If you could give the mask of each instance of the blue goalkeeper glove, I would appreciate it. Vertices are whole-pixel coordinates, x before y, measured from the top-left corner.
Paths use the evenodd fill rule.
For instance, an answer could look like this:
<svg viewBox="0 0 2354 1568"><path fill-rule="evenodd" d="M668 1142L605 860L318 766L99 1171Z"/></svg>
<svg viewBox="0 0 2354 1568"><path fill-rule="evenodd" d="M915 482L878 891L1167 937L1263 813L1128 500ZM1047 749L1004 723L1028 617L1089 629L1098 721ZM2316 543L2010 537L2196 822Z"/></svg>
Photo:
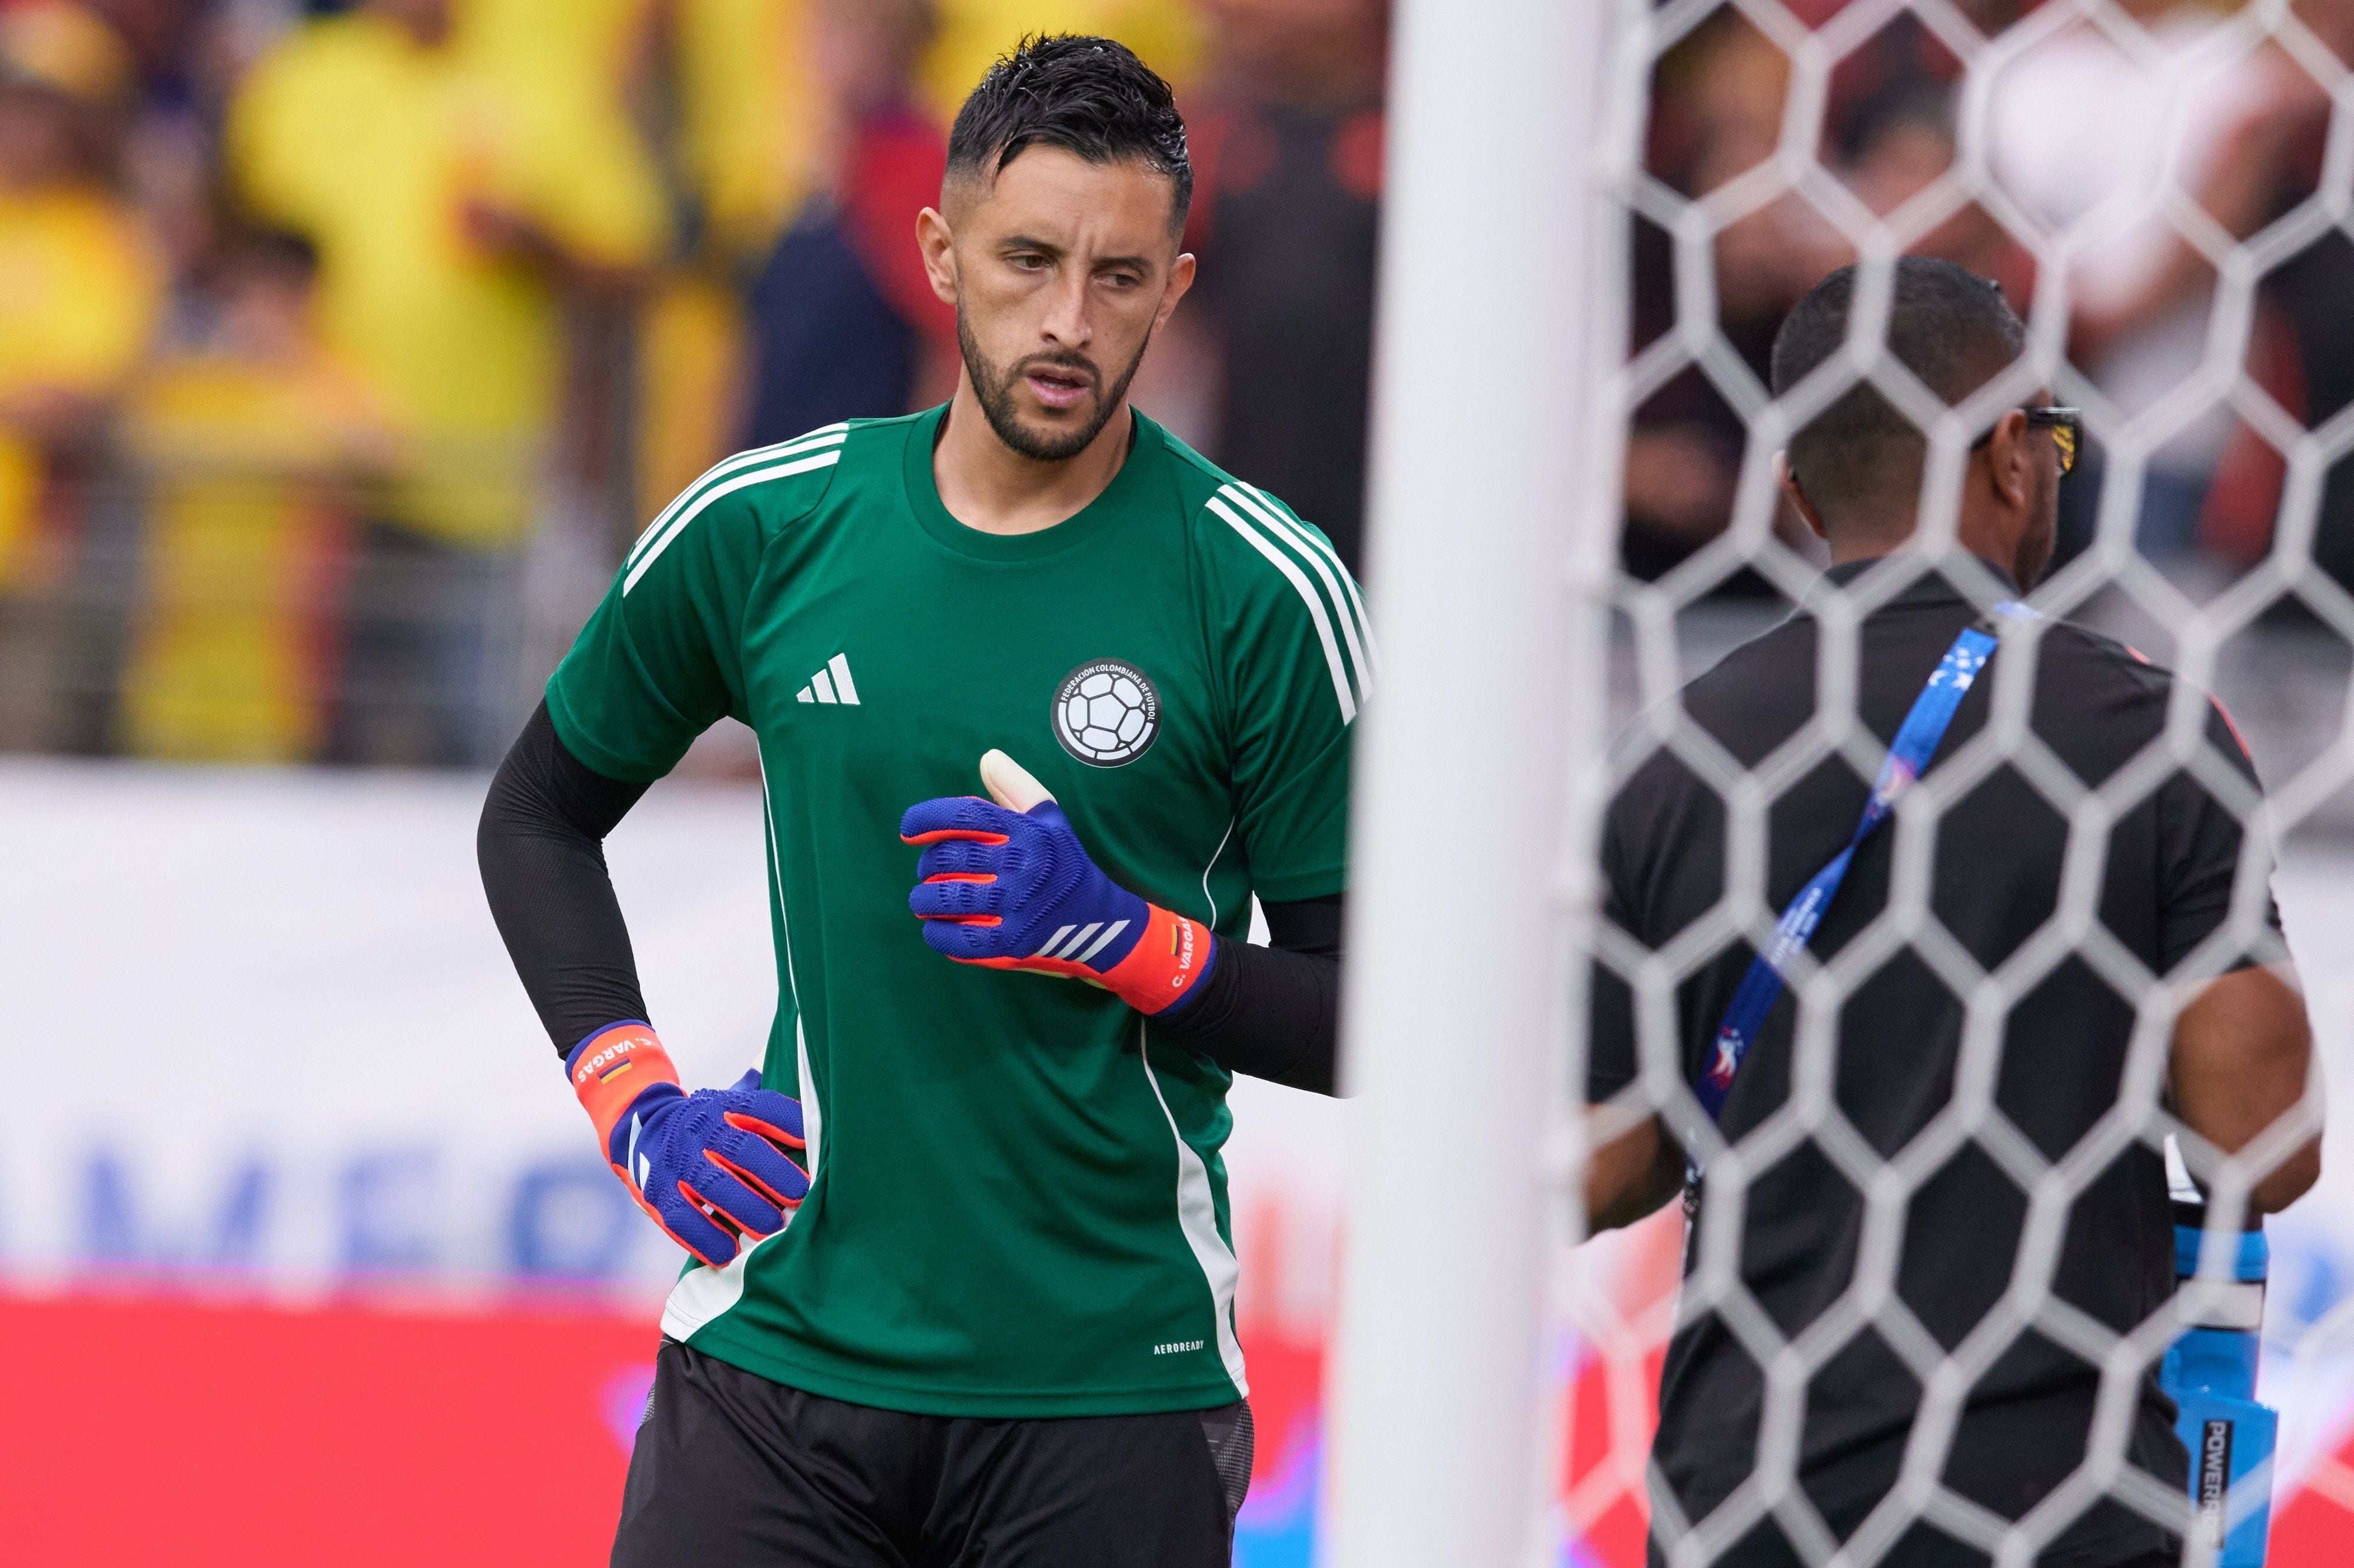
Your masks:
<svg viewBox="0 0 2354 1568"><path fill-rule="evenodd" d="M1215 947L1209 929L1113 884L1090 859L1053 796L1002 752L992 750L982 758L981 776L996 802L968 797L935 799L913 806L902 818L902 841L923 847L909 902L929 947L958 962L1072 977L1101 985L1140 1012L1157 1015L1182 1003L1211 969Z"/></svg>
<svg viewBox="0 0 2354 1568"><path fill-rule="evenodd" d="M782 1228L809 1190L809 1175L791 1157L806 1148L800 1102L759 1086L759 1072L750 1071L730 1089L685 1091L652 1027L635 1021L612 1025L582 1041L567 1058L567 1073L597 1129L607 1159L640 1206L674 1240L707 1266L723 1268L736 1257L743 1236L758 1240Z"/></svg>

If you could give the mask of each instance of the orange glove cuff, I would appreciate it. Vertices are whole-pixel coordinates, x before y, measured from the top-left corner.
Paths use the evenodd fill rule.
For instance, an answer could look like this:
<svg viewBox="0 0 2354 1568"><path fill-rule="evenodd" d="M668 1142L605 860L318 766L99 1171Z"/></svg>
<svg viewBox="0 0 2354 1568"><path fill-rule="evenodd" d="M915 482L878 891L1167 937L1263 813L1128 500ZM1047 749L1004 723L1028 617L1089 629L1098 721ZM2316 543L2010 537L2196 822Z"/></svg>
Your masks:
<svg viewBox="0 0 2354 1568"><path fill-rule="evenodd" d="M613 1129L629 1107L648 1086L663 1083L679 1086L678 1075L654 1031L647 1023L632 1022L615 1025L591 1037L577 1049L567 1070L578 1097L596 1128L600 1148L610 1150Z"/></svg>
<svg viewBox="0 0 2354 1568"><path fill-rule="evenodd" d="M1148 918L1144 933L1122 961L1102 974L1098 981L1140 1012L1156 1015L1183 998L1208 970L1213 954L1214 936L1208 927L1156 905L1147 904Z"/></svg>

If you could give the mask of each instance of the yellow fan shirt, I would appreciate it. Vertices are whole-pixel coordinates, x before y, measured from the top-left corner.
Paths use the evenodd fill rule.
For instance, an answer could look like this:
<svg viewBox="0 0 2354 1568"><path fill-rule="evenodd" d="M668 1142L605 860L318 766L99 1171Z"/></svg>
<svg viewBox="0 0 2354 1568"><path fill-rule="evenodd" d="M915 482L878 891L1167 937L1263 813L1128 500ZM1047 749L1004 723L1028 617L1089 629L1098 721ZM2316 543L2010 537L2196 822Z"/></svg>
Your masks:
<svg viewBox="0 0 2354 1568"><path fill-rule="evenodd" d="M0 190L0 406L51 389L95 398L110 397L137 366L161 313L164 282L161 263L144 228L128 207L105 194L77 187L27 193ZM25 436L0 421L0 590L21 582L29 567L45 477L41 451Z"/></svg>
<svg viewBox="0 0 2354 1568"><path fill-rule="evenodd" d="M268 218L310 236L321 249L321 316L327 341L384 401L415 456L393 495L392 515L452 544L512 548L528 529L535 469L559 408L563 343L560 301L552 283L530 264L486 251L467 231L468 204L487 201L517 211L588 260L616 267L653 260L667 240L667 220L651 167L618 117L562 77L613 41L615 0L582 0L577 12L544 0L486 0L448 48L425 49L390 23L362 13L301 27L252 69L233 103L227 133L228 161L244 198ZM501 7L539 13L597 35L584 43L559 27L535 65Z"/></svg>
<svg viewBox="0 0 2354 1568"><path fill-rule="evenodd" d="M122 686L122 743L133 754L185 760L270 762L309 759L323 739L326 690L333 665L338 556L348 530L347 485L358 460L379 456L385 441L377 408L354 378L323 357L287 366L206 353L163 358L126 403L124 445L145 480L150 533L145 597Z"/></svg>

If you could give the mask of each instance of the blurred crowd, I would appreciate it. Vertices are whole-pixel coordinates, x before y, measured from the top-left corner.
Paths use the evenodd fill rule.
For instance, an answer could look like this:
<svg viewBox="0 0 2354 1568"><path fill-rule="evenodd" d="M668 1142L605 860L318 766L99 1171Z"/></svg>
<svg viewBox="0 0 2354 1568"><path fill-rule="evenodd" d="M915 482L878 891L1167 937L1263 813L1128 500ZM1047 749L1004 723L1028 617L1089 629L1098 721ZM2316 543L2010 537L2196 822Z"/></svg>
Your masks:
<svg viewBox="0 0 2354 1568"><path fill-rule="evenodd" d="M225 761L477 765L494 758L636 526L717 457L847 417L898 414L945 397L958 366L953 314L926 287L912 238L915 213L936 198L952 111L991 59L1027 30L1093 30L1123 38L1180 86L1193 117L1202 180L1193 243L1219 258L1184 329L1157 355L1145 404L1320 518L1353 556L1360 521L1387 6L1376 0L0 0L0 747Z"/></svg>
<svg viewBox="0 0 2354 1568"><path fill-rule="evenodd" d="M1935 14L1963 18L1989 45L1967 80L1956 42L1907 12L1839 55L1817 109L1776 38L1731 5L1712 13L1662 58L1654 84L1645 163L1662 191L1707 211L1715 224L1676 228L1688 207L1652 198L1637 228L1633 314L1638 350L1681 332L1692 347L1659 362L1676 372L1637 407L1628 454L1626 564L1637 577L1660 577L1725 531L1748 456L1744 414L1763 403L1767 354L1781 316L1823 272L1857 258L1857 238L1882 222L1900 249L1950 259L2000 284L2023 315L2041 310L2067 348L2057 399L2085 407L2092 450L2062 492L2062 564L2113 528L2162 571L2194 587L2240 573L2270 550L2296 440L2354 402L2354 244L2336 223L2354 172L2329 155L2330 90L2354 58L2354 0L2295 0L2279 40L2240 29L2242 0L1961 0ZM2328 578L2354 587L2354 464L2327 465L2310 552ZM1779 0L1789 24L1834 31L1849 0ZM2218 258L2244 269L2253 289L2219 289ZM1695 301L1714 305L1718 337L1693 336ZM2245 354L2236 353L2240 302L2253 304ZM1804 549L1791 516L1774 526ZM1768 591L1752 576L1728 588Z"/></svg>
<svg viewBox="0 0 2354 1568"><path fill-rule="evenodd" d="M493 758L636 526L718 456L848 417L896 414L944 397L958 370L954 313L930 294L909 236L938 187L949 116L990 60L1026 30L1094 30L1123 38L1179 87L1201 183L1188 234L1202 281L1136 384L1141 406L1361 553L1388 0L0 0L0 747L192 759L477 766ZM2293 472L2281 441L2354 403L2354 246L2313 197L2348 172L2327 155L2330 73L2354 56L2354 0L2296 0L2291 45L2237 46L2224 0L2108 0L2109 27L2067 19L2073 0L1953 0L1935 14L2036 40L1968 86L1953 40L1903 14L1843 53L1818 107L1775 36L1730 3L1685 31L1655 73L1635 248L1634 347L1678 340L1636 409L1627 457L1627 567L1656 578L1723 533L1734 516L1770 338L1785 310L1874 222L2000 282L2024 312L2050 287L2021 235L2069 233L2064 329L2102 466L2139 482L2071 482L2064 529L2081 550L2105 493L2153 561L2229 573L2264 555ZM2248 354L2219 362L2216 255L2260 235ZM2320 477L2316 560L2354 584L2354 468ZM1756 8L1775 28L1836 26L1848 0L1787 0ZM1983 173L1959 168L1965 91L1988 94Z"/></svg>

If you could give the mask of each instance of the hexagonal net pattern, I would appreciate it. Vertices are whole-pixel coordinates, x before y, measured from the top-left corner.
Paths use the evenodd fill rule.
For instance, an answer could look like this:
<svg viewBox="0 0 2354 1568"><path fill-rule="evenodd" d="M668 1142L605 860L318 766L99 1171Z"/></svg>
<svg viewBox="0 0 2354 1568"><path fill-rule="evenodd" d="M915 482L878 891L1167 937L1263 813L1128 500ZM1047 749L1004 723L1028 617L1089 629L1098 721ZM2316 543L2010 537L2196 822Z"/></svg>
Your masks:
<svg viewBox="0 0 2354 1568"><path fill-rule="evenodd" d="M2228 1150L2184 1118L2173 1078L2178 1020L2218 975L2288 960L2271 896L2275 855L2354 822L2354 2L2316 0L1626 0L1610 77L1643 105L1603 152L1605 182L1629 230L1629 347L1610 394L1627 425L1625 533L1608 595L1617 742L1605 763L1581 758L1571 793L1595 810L1671 773L1713 800L1708 900L1663 923L1598 912L1701 830L1670 822L1639 843L1586 838L1563 876L1586 981L1626 988L1635 1071L1564 1147L1601 1147L1655 1120L1705 1176L1654 1218L1584 1244L1557 1273L1564 1445L1557 1497L1565 1562L1672 1563L1757 1563L1761 1531L1809 1564L1915 1562L1933 1542L2024 1565L2097 1534L2203 1538L2184 1486L2154 1469L2147 1386L2186 1321L2227 1293L2233 1243L2264 1181L2319 1134L2318 1069L2296 1107ZM2084 449L2053 493L2056 555L1979 678L1988 693L1860 853L1837 940L1790 956L1785 992L1743 1070L1779 1086L1719 1127L1693 1092L1729 989L1815 865L1774 853L1836 778L1835 849L1887 758L1895 715L1873 713L1870 630L1937 579L1982 609L2022 593L1985 549L1988 433L2014 408L2080 409ZM1784 491L1777 459L1797 433L1867 387L1923 437L1909 542L1860 572L1826 577L1828 548ZM2354 1505L2333 1412L2299 1411L2296 1365L2336 1365L2354 1346L2354 1304L2274 1293L2263 1398L2286 1413L2281 1457L2235 1488L2228 1507ZM2017 356L1951 404L1888 346L1898 257L1941 256L1999 284L2025 325ZM2186 952L2162 954L2118 915L2134 827L2188 799L2228 820L2236 848L2210 930ZM1746 744L1686 683L1794 614L1810 619L1808 714ZM1999 942L1954 927L1941 887L1966 876L1992 792L2031 800L2052 856ZM2086 652L2147 661L2153 719L2128 756L2089 774L2053 688ZM1952 1245L1991 1260L1982 1299L1962 1314L1918 1297L1928 1199L1963 1166L2008 1194ZM2097 1193L2121 1181L2204 1192L2208 1237L2198 1278L2174 1291L2172 1235L2082 1234ZM2081 1395L2082 1422L2014 1433L2025 1480L1998 1498L1982 1435L2022 1355ZM1857 264L1844 348L1776 393L1768 365L1775 326L1819 278ZM2042 1051L2036 1011L2062 985L2095 995L2114 1038L2097 1052ZM1922 1039L1860 1041L1876 988L1933 996ZM2164 1280L2124 1315L2091 1306L2073 1280L2099 1267ZM1702 1387L1703 1353L1746 1368L1747 1403L1678 1411ZM1840 1425L1860 1355L1902 1423ZM2098 1087L2062 1140L2022 1103L2084 1095L2088 1060ZM1681 1445L1653 1449L1663 1360ZM1759 1212L1803 1190L1832 1195L1818 1214ZM1840 1466L1869 1449L1889 1467L1862 1489ZM1701 1451L1741 1456L1738 1475L1708 1474ZM1905 1108L1859 1107L1910 1080ZM1797 1311L1790 1277L1821 1282Z"/></svg>

